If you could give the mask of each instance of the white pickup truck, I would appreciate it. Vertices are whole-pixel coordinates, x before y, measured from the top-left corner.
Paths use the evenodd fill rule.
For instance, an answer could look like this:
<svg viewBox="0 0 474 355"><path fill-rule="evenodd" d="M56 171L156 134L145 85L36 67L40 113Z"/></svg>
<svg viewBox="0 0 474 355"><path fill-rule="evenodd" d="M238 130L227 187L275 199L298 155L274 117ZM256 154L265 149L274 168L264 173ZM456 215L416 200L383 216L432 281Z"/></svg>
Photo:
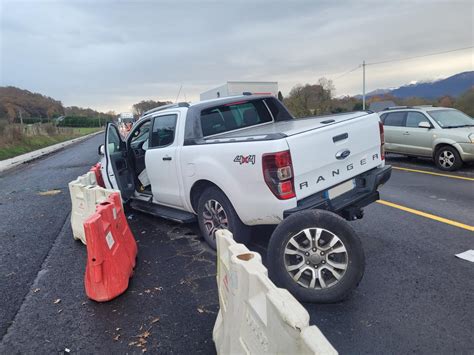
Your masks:
<svg viewBox="0 0 474 355"><path fill-rule="evenodd" d="M392 167L384 165L384 146L383 127L377 114L368 112L357 112L300 119L294 119L281 102L271 96L244 95L200 102L194 104L182 103L163 106L146 112L134 126L124 141L113 123L109 123L106 132L106 144L98 149L103 155L101 167L106 187L121 190L123 201L129 201L132 208L176 221L187 222L198 221L203 237L215 249L215 231L220 228L230 229L238 241L247 241L250 235L250 226L279 224L288 217L305 210L328 210L351 221L363 216L362 208L379 198L378 187L389 179ZM349 269L350 249L341 236L327 235L325 242L320 229L308 232L318 244L311 247L291 236L284 237L280 243L281 265L298 287L314 290L325 291L335 286ZM334 249L341 244L344 248L339 263L319 257L322 250L330 246ZM346 269L336 269L328 278L306 268L309 266L328 270L330 262ZM310 300L315 292L299 298Z"/></svg>

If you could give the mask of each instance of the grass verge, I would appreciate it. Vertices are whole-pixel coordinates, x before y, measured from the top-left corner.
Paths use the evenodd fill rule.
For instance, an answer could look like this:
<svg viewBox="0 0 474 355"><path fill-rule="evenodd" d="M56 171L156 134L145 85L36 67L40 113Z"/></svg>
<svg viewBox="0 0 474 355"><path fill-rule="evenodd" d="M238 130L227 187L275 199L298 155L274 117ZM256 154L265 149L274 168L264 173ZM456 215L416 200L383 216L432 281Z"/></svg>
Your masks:
<svg viewBox="0 0 474 355"><path fill-rule="evenodd" d="M0 160L4 160L26 153L52 145L72 139L76 138L96 132L102 129L97 127L91 128L82 127L74 129L74 134L60 134L51 136L45 135L39 135L28 137L22 137L21 140L13 144L0 144Z"/></svg>

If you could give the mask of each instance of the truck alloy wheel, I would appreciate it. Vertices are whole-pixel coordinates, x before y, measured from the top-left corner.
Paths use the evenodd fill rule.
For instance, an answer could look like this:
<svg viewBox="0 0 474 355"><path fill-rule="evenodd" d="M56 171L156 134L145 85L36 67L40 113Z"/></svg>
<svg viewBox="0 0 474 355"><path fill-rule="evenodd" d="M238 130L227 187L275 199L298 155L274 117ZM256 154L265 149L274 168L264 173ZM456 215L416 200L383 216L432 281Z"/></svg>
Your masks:
<svg viewBox="0 0 474 355"><path fill-rule="evenodd" d="M199 197L197 209L197 215L200 229L203 237L210 246L214 249L216 248L215 232L219 229L229 229L233 234L234 238L237 242L244 243L249 241L251 229L242 223L233 206L223 191L216 187L209 187Z"/></svg>
<svg viewBox="0 0 474 355"><path fill-rule="evenodd" d="M223 207L218 201L212 199L207 201L204 205L204 209L202 213L203 223L206 229L209 238L215 239L215 234L216 230L221 229L228 229L228 220L227 215Z"/></svg>
<svg viewBox="0 0 474 355"><path fill-rule="evenodd" d="M346 248L344 244L336 235L331 232L321 228L307 228L299 232L290 238L284 250L284 260L286 269L292 278L300 285L307 288L316 289L322 289L330 287L336 284L344 275L348 265L348 257Z"/></svg>
<svg viewBox="0 0 474 355"><path fill-rule="evenodd" d="M277 227L270 240L267 258L270 277L277 286L285 288L299 300L303 302L328 303L341 301L348 296L353 289L357 287L363 275L365 266L365 259L362 246L355 232L346 220L333 213L320 210L300 212L290 216Z"/></svg>

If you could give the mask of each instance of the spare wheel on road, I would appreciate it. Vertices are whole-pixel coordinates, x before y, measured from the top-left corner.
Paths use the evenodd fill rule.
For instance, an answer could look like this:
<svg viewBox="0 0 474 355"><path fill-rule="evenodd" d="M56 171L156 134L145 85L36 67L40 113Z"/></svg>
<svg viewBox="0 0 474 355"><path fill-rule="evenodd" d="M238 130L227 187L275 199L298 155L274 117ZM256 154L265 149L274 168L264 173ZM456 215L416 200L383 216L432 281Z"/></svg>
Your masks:
<svg viewBox="0 0 474 355"><path fill-rule="evenodd" d="M361 280L365 269L365 257L361 243L356 233L347 221L332 212L317 210L298 212L290 216L277 226L271 237L268 249L268 267L270 277L277 286L288 289L300 302L331 303L343 300L355 289Z"/></svg>

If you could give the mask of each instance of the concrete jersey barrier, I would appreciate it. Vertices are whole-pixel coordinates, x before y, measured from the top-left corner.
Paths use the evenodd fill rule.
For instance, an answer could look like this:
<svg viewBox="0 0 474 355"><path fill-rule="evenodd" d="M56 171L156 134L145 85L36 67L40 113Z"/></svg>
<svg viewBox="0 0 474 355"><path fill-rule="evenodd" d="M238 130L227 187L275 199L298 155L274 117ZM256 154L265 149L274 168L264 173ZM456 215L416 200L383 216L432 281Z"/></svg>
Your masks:
<svg viewBox="0 0 474 355"><path fill-rule="evenodd" d="M78 177L76 180L72 181L68 184L72 204L71 213L71 224L74 240L81 240L82 244L86 244L86 239L83 224L85 220L95 213L97 205L103 202L113 193L119 192L115 190L105 189L97 185L95 173L90 171L88 173Z"/></svg>
<svg viewBox="0 0 474 355"><path fill-rule="evenodd" d="M309 326L309 315L305 308L285 289L277 288L270 280L267 275L267 270L261 262L261 256L257 253L249 251L243 244L237 244L233 239L232 233L226 230L218 230L216 236L218 253L217 258L217 276L220 310L213 331L213 338L218 354L338 354L334 348L316 326Z"/></svg>

